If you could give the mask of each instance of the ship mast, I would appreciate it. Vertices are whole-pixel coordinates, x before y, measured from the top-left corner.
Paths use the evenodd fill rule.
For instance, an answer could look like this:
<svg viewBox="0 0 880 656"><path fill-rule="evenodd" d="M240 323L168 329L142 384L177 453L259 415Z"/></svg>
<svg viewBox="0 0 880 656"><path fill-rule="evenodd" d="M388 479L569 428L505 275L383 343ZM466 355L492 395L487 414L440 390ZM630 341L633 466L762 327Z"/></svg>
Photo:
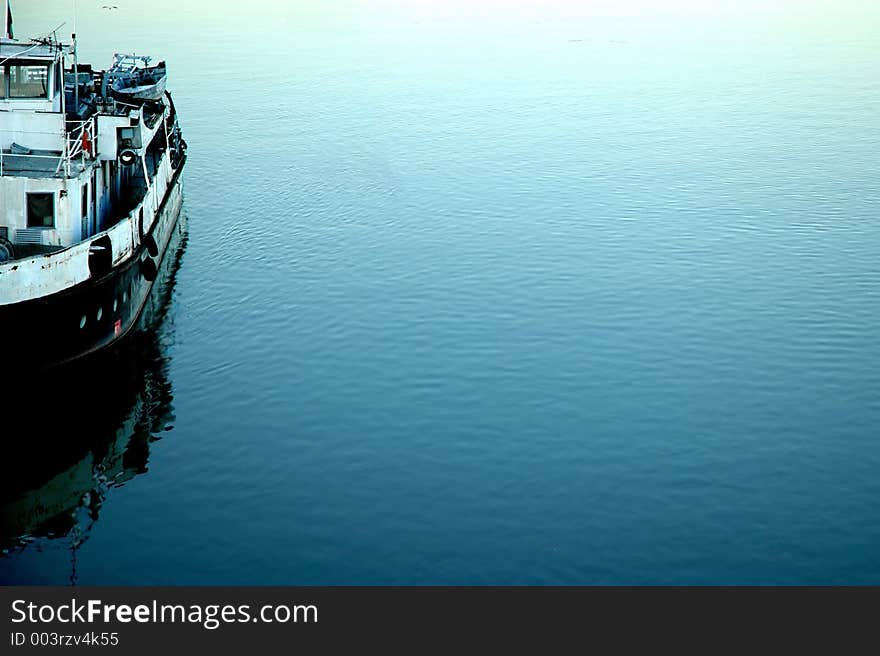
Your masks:
<svg viewBox="0 0 880 656"><path fill-rule="evenodd" d="M4 18L3 16L4 26L3 37L9 39L13 39L13 25L11 7L11 0L5 0L5 5Z"/></svg>
<svg viewBox="0 0 880 656"><path fill-rule="evenodd" d="M78 114L79 110L79 95L78 91L79 87L78 66L77 39L77 0L73 0L74 8L72 42L73 40L73 50L74 88L74 112Z"/></svg>

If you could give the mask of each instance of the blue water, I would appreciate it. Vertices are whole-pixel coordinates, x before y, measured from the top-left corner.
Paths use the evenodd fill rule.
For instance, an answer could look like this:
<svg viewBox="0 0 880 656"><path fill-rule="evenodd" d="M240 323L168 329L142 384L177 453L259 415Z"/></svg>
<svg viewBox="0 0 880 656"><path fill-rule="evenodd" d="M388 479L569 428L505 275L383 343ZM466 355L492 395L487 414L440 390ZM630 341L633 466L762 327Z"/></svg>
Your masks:
<svg viewBox="0 0 880 656"><path fill-rule="evenodd" d="M152 336L146 382L120 400L100 442L119 441L133 465L116 485L92 473L102 501L89 513L74 485L61 529L17 535L0 561L0 581L14 583L147 584L880 584L880 181L879 10L870 3L743 4L736 9L711 9L690 2L548 3L319 2L171 3L143 26L126 20L142 10L119 0L117 12L80 9L81 57L102 66L117 49L153 53L169 62L169 79L190 148L184 179L188 238L165 319ZM30 35L66 19L66 4L46 1L16 10L18 32ZM49 499L45 478L92 457L78 453L35 473L24 499ZM4 435L4 440L75 442L84 423L79 417L66 436ZM128 427L134 404L141 429Z"/></svg>

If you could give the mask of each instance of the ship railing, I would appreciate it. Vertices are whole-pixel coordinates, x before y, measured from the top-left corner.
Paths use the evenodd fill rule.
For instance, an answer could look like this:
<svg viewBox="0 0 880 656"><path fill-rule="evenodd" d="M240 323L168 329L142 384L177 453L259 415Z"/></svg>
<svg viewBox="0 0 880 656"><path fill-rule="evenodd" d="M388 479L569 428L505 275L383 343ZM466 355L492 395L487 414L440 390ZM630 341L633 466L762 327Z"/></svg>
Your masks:
<svg viewBox="0 0 880 656"><path fill-rule="evenodd" d="M91 159L97 156L96 129L95 116L83 121L66 121L66 135L64 164L66 168L66 175L70 178L70 165L76 158Z"/></svg>
<svg viewBox="0 0 880 656"><path fill-rule="evenodd" d="M46 136L58 137L58 133L42 131L15 131L15 138L25 142L25 144L14 144L7 152L0 148L0 176L10 172L15 172L21 168L11 166L11 162L20 162L22 157L36 164L42 161L56 163L53 175L57 175L63 170L68 178L71 174L71 164L79 158L83 160L96 157L97 153L96 137L97 133L95 117L81 121L66 121L65 132L60 153L44 149L27 147L28 137L34 137L35 141L45 141ZM48 168L37 166L36 170L49 172Z"/></svg>

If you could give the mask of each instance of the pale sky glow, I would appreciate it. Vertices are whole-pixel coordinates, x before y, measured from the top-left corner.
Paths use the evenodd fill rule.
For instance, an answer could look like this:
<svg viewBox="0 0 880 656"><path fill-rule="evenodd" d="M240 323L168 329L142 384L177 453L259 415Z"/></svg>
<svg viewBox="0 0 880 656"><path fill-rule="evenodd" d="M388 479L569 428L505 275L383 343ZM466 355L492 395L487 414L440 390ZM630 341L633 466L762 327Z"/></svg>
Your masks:
<svg viewBox="0 0 880 656"><path fill-rule="evenodd" d="M858 48L865 52L880 52L880 3L873 0L739 0L716 2L693 0L297 0L154 0L148 13L138 0L113 0L116 10L102 9L107 0L78 0L78 28L83 56L98 61L108 58L106 53L124 49L147 51L185 49L190 36L214 50L238 43L237 56L245 57L256 48L294 49L306 52L344 52L351 56L360 48L376 57L400 57L409 51L465 48L497 50L500 43L517 43L526 48L551 43L621 41L633 55L672 47L696 57L726 58L724 53L741 51L751 56L774 52L796 55L805 51L833 60L840 48ZM73 29L73 0L12 0L18 38L37 37L65 21L60 33L67 40Z"/></svg>
<svg viewBox="0 0 880 656"><path fill-rule="evenodd" d="M203 13L206 20L216 20L225 16L260 18L270 16L318 13L326 15L367 14L377 17L407 16L417 19L440 19L467 16L494 16L502 20L509 15L544 17L566 17L574 20L591 18L596 20L625 18L640 22L663 20L771 19L775 21L828 20L832 22L854 16L876 20L880 17L880 3L870 0L727 0L708 2L701 0L251 0L245 3L238 0L156 0L150 4L159 12ZM30 24L41 17L72 21L74 0L13 0L13 10L17 21ZM76 0L79 14L85 18L98 13L113 13L101 8L107 0ZM133 0L114 0L119 15L142 11L142 3Z"/></svg>

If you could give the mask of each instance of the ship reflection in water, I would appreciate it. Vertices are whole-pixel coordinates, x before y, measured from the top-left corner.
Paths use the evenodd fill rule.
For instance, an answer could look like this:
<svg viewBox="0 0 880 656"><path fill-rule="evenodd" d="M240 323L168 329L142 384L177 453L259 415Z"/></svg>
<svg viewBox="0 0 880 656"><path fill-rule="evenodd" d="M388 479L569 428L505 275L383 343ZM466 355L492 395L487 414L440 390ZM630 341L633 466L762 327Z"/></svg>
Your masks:
<svg viewBox="0 0 880 656"><path fill-rule="evenodd" d="M4 579L2 562L46 540L68 540L71 551L71 583L76 583L76 550L87 539L113 489L146 472L152 443L166 430L172 418L172 387L167 375L169 361L161 341L162 328L186 241L186 218L182 211L140 321L139 330L108 352L26 379L17 379L14 387L2 382L2 405L15 411L4 413L5 456L0 463L0 577ZM53 394L51 406L46 405L47 394L39 392L47 387L63 393Z"/></svg>

